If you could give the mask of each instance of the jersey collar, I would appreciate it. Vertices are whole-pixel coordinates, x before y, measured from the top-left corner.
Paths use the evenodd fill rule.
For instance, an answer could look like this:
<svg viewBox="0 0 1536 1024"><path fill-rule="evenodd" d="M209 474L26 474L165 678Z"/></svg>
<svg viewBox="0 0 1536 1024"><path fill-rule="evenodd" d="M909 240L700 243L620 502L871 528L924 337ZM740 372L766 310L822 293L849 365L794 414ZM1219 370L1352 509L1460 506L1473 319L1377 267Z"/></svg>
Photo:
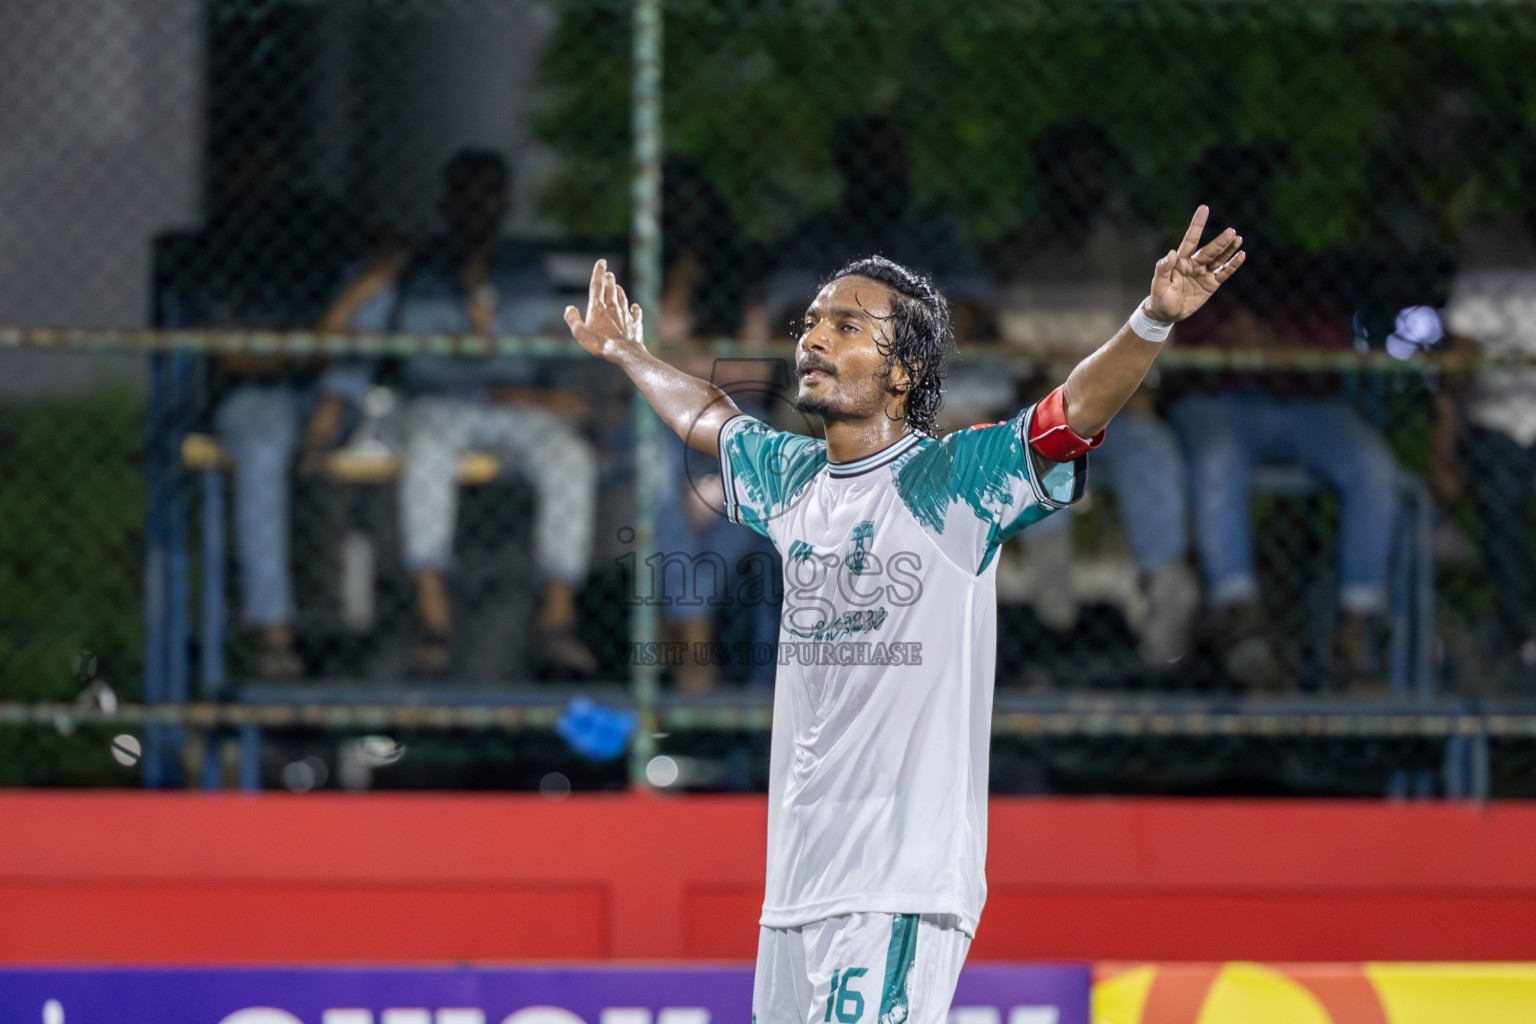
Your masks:
<svg viewBox="0 0 1536 1024"><path fill-rule="evenodd" d="M847 478L862 475L892 462L919 443L927 436L921 432L913 431L894 443L879 451L860 459L843 463L828 461L829 475L834 478Z"/></svg>

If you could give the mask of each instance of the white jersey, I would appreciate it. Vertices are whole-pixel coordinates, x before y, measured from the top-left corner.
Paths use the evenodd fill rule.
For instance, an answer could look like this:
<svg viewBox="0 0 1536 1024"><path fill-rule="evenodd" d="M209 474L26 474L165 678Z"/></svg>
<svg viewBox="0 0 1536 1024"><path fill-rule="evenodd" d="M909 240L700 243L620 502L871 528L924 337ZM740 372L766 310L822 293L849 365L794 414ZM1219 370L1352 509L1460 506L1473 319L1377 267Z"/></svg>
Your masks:
<svg viewBox="0 0 1536 1024"><path fill-rule="evenodd" d="M951 914L972 935L985 899L986 800L996 642L995 554L1007 538L1081 496L1087 463L1052 464L1030 451L1024 439L1033 407L1007 422L963 430L940 440L916 433L856 463L829 464L824 441L776 431L753 417L735 417L721 429L720 448L728 517L770 537L783 560L784 589L771 747L767 881L761 925L785 929L848 913Z"/></svg>

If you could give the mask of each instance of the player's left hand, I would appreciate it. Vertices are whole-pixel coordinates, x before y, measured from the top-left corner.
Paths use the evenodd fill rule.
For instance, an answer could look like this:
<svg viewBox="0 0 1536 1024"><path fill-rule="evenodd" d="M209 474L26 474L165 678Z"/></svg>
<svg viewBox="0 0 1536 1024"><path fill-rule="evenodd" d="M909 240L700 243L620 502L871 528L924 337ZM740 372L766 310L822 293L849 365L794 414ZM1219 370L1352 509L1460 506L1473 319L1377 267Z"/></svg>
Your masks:
<svg viewBox="0 0 1536 1024"><path fill-rule="evenodd" d="M589 289L587 313L584 318L574 305L566 307L564 318L572 334L586 351L612 362L619 362L627 356L645 351L642 311L638 304L631 304L614 274L608 271L606 260L600 259L595 262Z"/></svg>
<svg viewBox="0 0 1536 1024"><path fill-rule="evenodd" d="M1244 262L1245 254L1241 249L1242 237L1229 227L1204 246L1197 248L1209 213L1208 207L1202 204L1195 213L1178 249L1169 251L1157 264L1146 309L1147 315L1165 322L1182 321L1197 311Z"/></svg>

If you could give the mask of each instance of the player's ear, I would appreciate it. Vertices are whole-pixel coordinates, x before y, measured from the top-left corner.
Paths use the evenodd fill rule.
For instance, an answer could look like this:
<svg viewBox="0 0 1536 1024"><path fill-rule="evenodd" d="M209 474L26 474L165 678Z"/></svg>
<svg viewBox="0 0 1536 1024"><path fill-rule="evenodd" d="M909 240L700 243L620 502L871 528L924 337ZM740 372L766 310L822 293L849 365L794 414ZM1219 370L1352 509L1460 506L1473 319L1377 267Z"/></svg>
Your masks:
<svg viewBox="0 0 1536 1024"><path fill-rule="evenodd" d="M891 325L887 322L881 324L876 337L876 347L886 362L885 381L886 388L891 394L905 395L912 387L912 379L905 362L897 353Z"/></svg>

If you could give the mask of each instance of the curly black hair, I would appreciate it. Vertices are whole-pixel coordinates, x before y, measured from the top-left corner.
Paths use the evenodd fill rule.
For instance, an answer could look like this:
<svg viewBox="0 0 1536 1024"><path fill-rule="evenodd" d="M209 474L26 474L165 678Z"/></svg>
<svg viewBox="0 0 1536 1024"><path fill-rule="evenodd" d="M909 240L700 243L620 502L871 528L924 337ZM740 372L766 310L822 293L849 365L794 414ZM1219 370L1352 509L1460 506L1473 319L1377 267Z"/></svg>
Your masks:
<svg viewBox="0 0 1536 1024"><path fill-rule="evenodd" d="M935 418L941 406L949 354L956 348L949 304L930 278L877 254L852 260L828 276L822 286L847 276L862 276L888 286L897 296L893 310L883 319L888 325L888 342L880 347L885 358L882 369L877 374L890 390L889 380L895 366L899 364L909 380L903 419L911 429L931 434L935 428Z"/></svg>

